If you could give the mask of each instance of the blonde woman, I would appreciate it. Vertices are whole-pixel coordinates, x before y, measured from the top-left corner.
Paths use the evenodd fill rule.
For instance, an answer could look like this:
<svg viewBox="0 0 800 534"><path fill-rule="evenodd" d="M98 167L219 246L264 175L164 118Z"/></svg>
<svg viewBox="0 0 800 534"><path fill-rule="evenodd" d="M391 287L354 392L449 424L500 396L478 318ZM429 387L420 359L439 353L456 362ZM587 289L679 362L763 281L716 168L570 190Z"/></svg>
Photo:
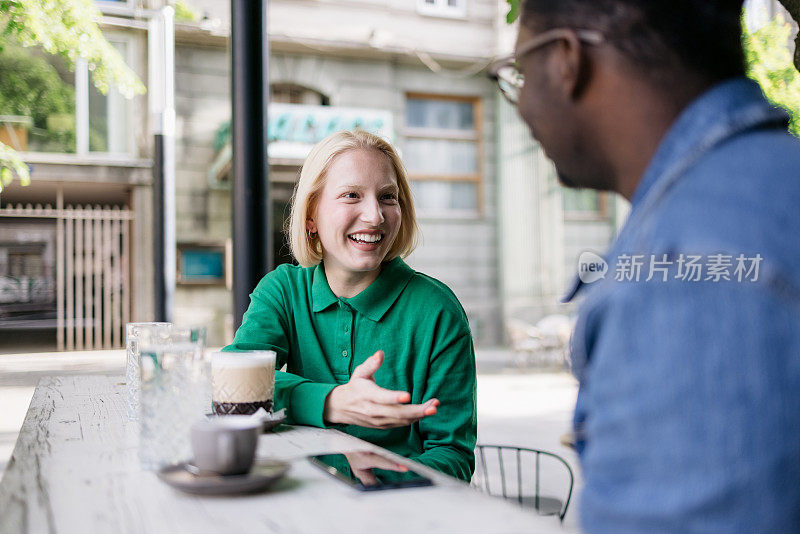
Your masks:
<svg viewBox="0 0 800 534"><path fill-rule="evenodd" d="M436 279L414 271L402 260L415 249L419 234L407 174L393 146L375 135L359 130L334 133L317 144L306 158L293 200L288 235L292 253L300 266L284 264L265 276L251 295L251 303L232 344L226 350L275 350L278 370L285 364L286 372L276 372L275 408L286 408L290 423L336 428L466 481L473 473L476 436L475 384L476 375L473 345L465 313L452 291Z"/></svg>

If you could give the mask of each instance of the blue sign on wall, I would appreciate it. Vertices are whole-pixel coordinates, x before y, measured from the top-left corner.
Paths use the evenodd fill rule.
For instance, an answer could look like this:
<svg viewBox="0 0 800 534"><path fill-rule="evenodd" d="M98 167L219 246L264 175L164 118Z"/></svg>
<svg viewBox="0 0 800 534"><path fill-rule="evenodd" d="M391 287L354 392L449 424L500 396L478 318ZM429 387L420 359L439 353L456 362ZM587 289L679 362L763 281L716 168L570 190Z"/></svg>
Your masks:
<svg viewBox="0 0 800 534"><path fill-rule="evenodd" d="M225 254L224 249L182 247L180 251L179 280L183 283L225 283Z"/></svg>

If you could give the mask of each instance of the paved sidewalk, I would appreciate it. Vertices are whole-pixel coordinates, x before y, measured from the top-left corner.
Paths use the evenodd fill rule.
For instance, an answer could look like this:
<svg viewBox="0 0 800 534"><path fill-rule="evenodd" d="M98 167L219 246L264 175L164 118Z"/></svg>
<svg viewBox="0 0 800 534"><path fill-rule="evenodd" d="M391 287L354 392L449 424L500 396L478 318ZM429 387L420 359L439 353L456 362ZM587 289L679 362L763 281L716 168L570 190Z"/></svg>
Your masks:
<svg viewBox="0 0 800 534"><path fill-rule="evenodd" d="M558 370L541 370L518 367L512 354L508 350L477 350L478 371L478 438L481 443L507 444L548 450L561 455L569 462L576 474L576 490L583 486L577 460L573 452L560 444L559 437L569 430L572 412L577 394L577 383L568 373ZM90 374L123 375L125 352L121 350L99 351L0 355L0 396L3 400L3 409L0 413L0 473L4 470L13 448L36 385L41 377L53 375ZM564 532L577 532L577 499L576 491L564 524Z"/></svg>

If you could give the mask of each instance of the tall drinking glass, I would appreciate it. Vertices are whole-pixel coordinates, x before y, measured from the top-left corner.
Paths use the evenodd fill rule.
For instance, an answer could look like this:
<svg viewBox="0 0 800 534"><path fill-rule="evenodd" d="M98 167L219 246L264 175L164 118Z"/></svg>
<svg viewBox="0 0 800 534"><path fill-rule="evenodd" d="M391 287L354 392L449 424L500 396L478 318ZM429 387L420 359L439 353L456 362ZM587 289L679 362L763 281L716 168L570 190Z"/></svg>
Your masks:
<svg viewBox="0 0 800 534"><path fill-rule="evenodd" d="M206 351L207 329L200 325L184 326L172 325L170 339L173 344L190 343L199 345L200 350L194 354L193 359L191 379L188 384L186 394L197 405L197 409L203 414L211 413L212 409L211 399L212 395L211 380L211 367L210 358Z"/></svg>
<svg viewBox="0 0 800 534"><path fill-rule="evenodd" d="M140 322L136 323L127 323L126 328L126 410L128 419L134 421L138 420L139 416L140 378L140 350L142 345L150 345L167 342L169 338L172 324L167 322Z"/></svg>
<svg viewBox="0 0 800 534"><path fill-rule="evenodd" d="M141 377L139 458L143 469L158 469L166 465L189 460L191 456L190 434L191 424L210 410L210 379L202 341L183 340L179 329L170 340L141 347L140 377Z"/></svg>

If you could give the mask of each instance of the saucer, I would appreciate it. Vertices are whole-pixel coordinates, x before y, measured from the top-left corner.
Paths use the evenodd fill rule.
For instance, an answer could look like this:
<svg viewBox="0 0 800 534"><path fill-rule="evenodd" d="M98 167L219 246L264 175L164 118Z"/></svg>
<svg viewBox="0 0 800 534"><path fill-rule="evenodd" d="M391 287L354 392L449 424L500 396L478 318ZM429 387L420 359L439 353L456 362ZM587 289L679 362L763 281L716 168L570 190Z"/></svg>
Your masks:
<svg viewBox="0 0 800 534"><path fill-rule="evenodd" d="M255 463L251 471L246 475L225 476L209 474L196 475L189 471L185 462L165 467L158 472L159 479L176 489L192 494L205 495L228 495L252 493L264 490L283 477L290 470L290 465L286 462L275 460L266 460Z"/></svg>
<svg viewBox="0 0 800 534"><path fill-rule="evenodd" d="M266 412L263 408L253 414L250 414L250 417L256 417L260 419L262 426L262 434L273 430L286 421L287 420L285 409L282 409L277 412ZM212 413L205 413L206 418L224 417L226 416ZM240 417L237 414L236 417Z"/></svg>
<svg viewBox="0 0 800 534"><path fill-rule="evenodd" d="M263 418L263 428L262 433L268 432L273 430L286 421L286 415L281 415L275 418L269 419Z"/></svg>
<svg viewBox="0 0 800 534"><path fill-rule="evenodd" d="M286 409L284 408L276 412L267 412L262 408L250 416L252 417L260 419L262 424L262 433L270 431L274 429L286 420Z"/></svg>

